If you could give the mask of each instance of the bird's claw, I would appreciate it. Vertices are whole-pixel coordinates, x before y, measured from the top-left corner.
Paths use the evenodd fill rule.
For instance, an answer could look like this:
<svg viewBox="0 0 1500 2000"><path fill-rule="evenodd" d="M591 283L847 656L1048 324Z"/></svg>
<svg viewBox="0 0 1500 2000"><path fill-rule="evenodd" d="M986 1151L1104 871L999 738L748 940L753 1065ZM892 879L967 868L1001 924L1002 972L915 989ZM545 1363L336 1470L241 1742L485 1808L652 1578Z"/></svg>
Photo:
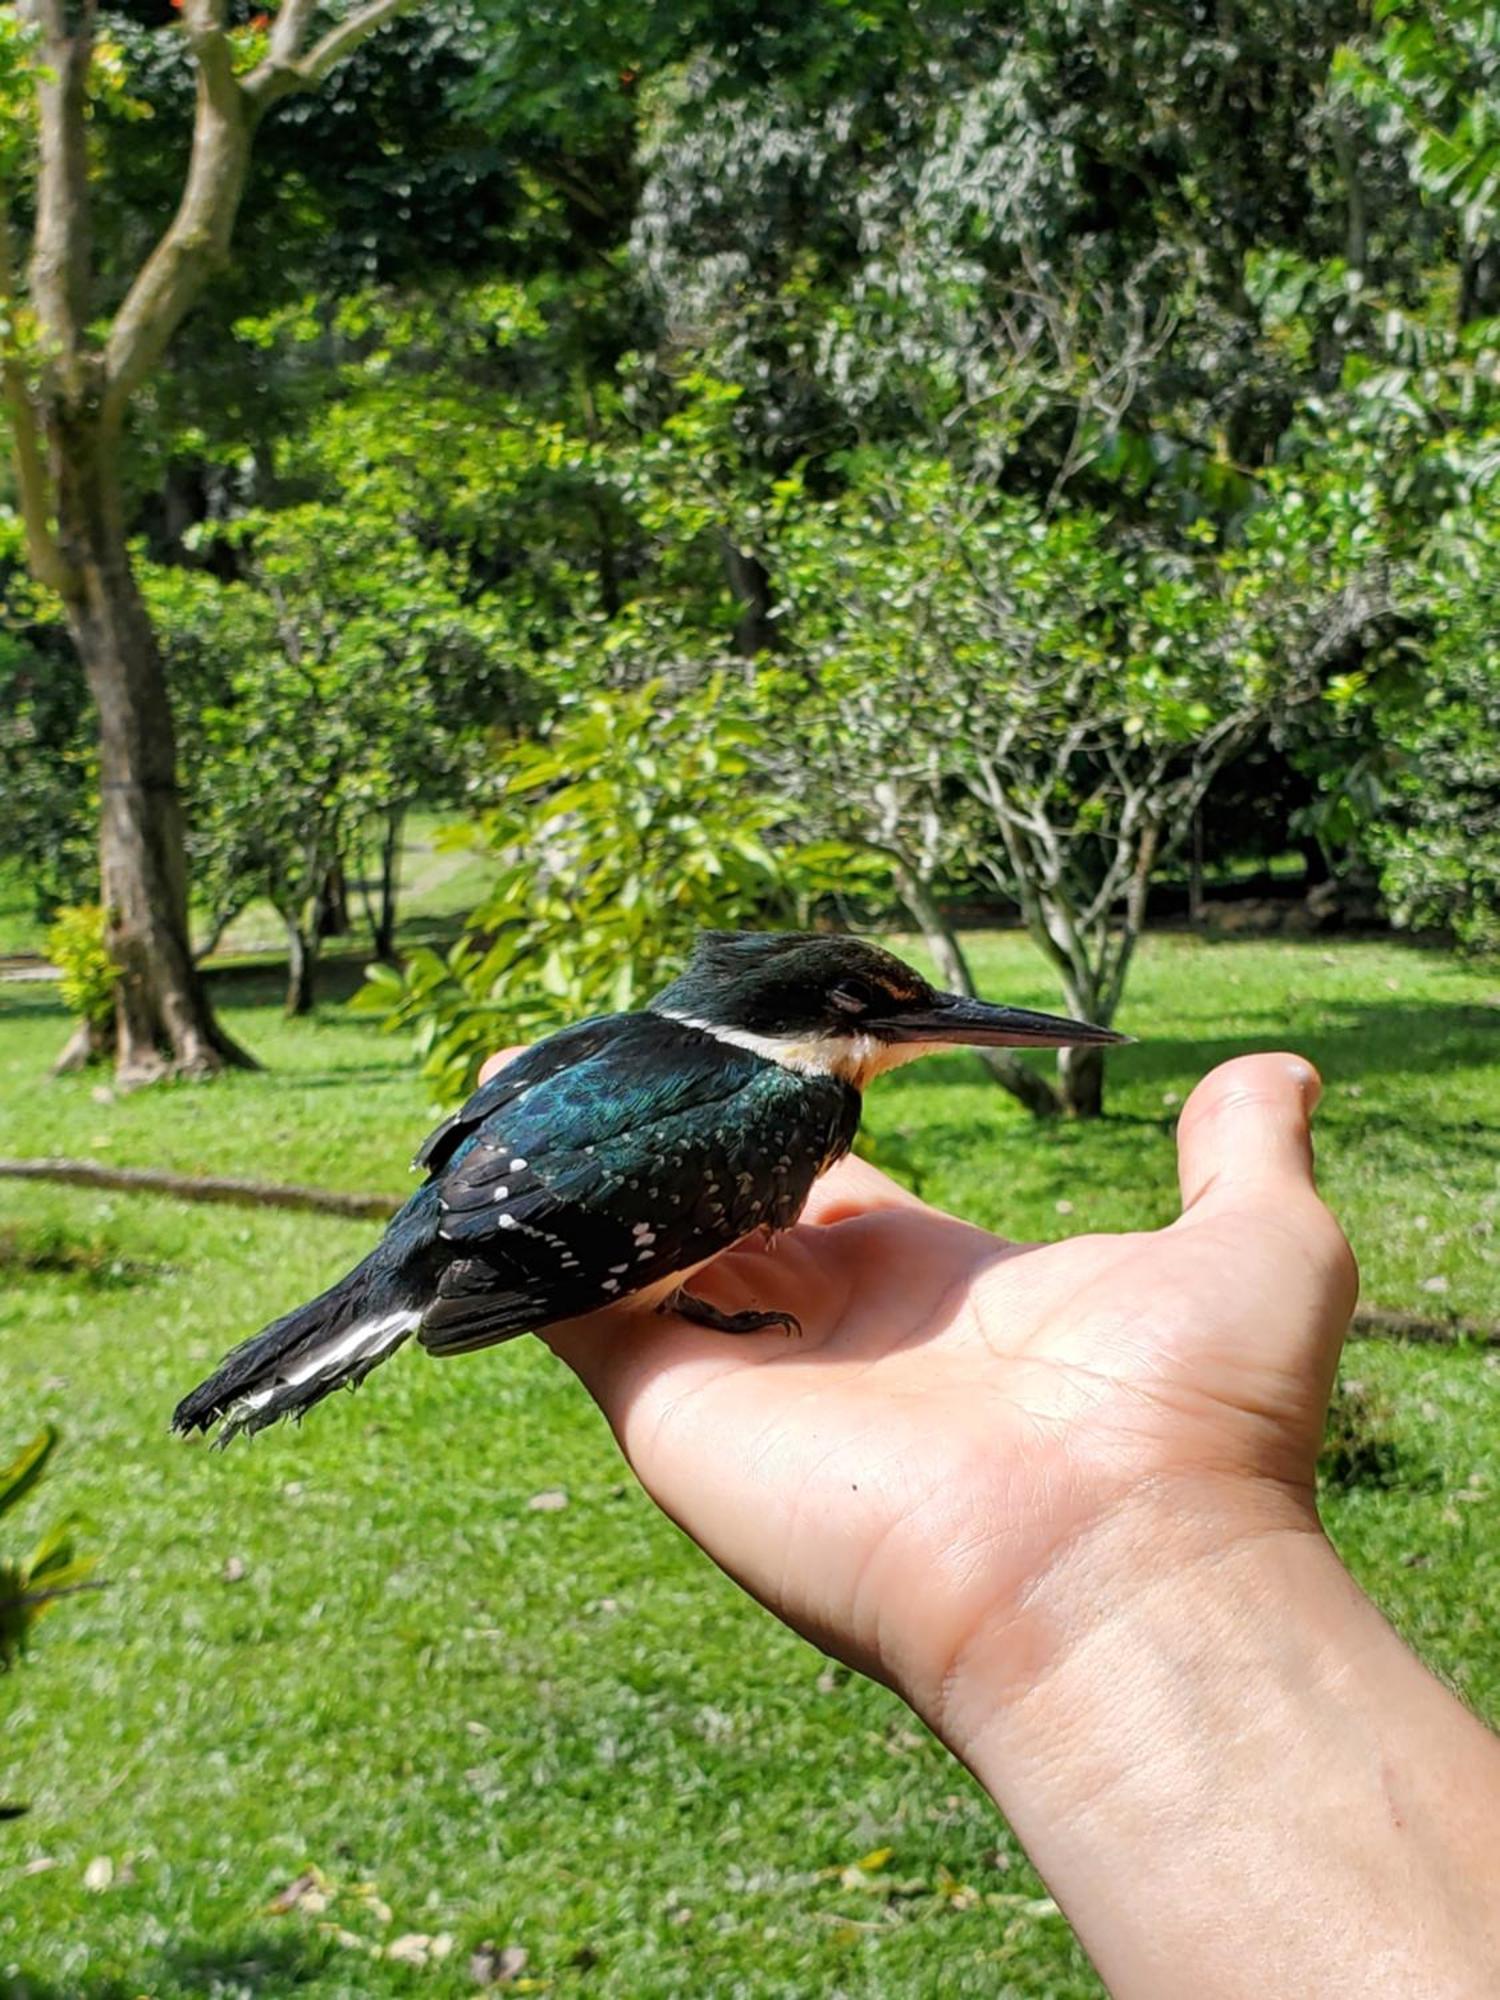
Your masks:
<svg viewBox="0 0 1500 2000"><path fill-rule="evenodd" d="M680 1289L661 1302L658 1310L664 1313L673 1313L695 1324L733 1335L751 1334L773 1326L782 1326L789 1335L800 1336L803 1328L795 1315L784 1311L749 1309L730 1313Z"/></svg>

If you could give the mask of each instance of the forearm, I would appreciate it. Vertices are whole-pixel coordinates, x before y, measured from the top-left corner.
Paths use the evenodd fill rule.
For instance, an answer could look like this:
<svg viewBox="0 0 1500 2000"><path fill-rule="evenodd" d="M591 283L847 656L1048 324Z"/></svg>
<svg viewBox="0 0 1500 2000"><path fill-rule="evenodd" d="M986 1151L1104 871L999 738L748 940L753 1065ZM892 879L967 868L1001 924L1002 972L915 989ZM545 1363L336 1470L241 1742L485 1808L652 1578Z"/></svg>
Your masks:
<svg viewBox="0 0 1500 2000"><path fill-rule="evenodd" d="M1500 1992L1500 1743L1407 1651L1313 1527L1277 1524L1241 1540L1136 1519L1099 1534L1063 1560L1026 1611L1026 1627L976 1639L951 1685L940 1726L1010 1819L1118 2000L1228 2000L1271 1993L1311 2000L1362 1992L1448 2000ZM1015 1678L1018 1637L1036 1675L1026 1686ZM1152 1576L1123 1596L1112 1578Z"/></svg>

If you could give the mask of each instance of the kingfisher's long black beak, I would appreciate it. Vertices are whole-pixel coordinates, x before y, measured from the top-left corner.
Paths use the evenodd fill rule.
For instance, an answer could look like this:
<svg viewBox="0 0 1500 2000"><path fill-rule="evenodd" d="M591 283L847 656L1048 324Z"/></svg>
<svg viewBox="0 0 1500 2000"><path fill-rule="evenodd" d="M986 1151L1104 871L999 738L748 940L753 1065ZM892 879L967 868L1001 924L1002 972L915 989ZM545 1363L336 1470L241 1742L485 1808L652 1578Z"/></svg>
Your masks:
<svg viewBox="0 0 1500 2000"><path fill-rule="evenodd" d="M1133 1039L1109 1029L1071 1019L1025 1009L996 1005L955 995L938 994L934 1005L886 1019L880 1025L881 1038L895 1042L947 1042L961 1046L1049 1047L1125 1044Z"/></svg>

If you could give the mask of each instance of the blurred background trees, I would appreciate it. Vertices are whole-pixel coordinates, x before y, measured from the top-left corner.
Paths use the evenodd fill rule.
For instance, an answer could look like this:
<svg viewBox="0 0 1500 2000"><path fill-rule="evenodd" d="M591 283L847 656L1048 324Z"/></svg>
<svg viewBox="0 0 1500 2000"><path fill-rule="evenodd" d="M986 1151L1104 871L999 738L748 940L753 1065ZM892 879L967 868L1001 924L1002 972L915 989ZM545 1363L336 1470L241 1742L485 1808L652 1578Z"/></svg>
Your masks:
<svg viewBox="0 0 1500 2000"><path fill-rule="evenodd" d="M292 1007L311 1004L320 940L361 883L375 953L392 957L401 818L418 803L471 819L494 882L459 943L372 989L454 1091L486 1037L532 1031L665 975L689 922L897 919L924 934L949 980L966 980L955 916L980 908L1025 924L1069 1007L1108 1020L1122 1003L1134 941L1154 902L1286 855L1336 901L1341 880L1377 886L1387 918L1489 949L1498 937L1496 508L1500 495L1500 61L1492 7L1274 0L1142 14L1106 0L998 6L543 6L475 0L401 12L258 126L232 244L108 445L124 540L173 702L198 948L250 897L269 898L286 926ZM0 523L7 616L0 638L0 841L42 908L103 899L89 852L101 794L93 721L56 578L25 566L27 426L60 437L45 301L13 255L4 342L17 470ZM220 48L243 89L289 35L337 37L371 10L195 5L99 10L86 66L97 310L115 310L180 193L207 49ZM2 163L18 242L42 213L32 127L42 43L12 19L0 69L19 135ZM1056 1087L997 1053L993 1070L1039 1114L1100 1108L1098 1067L1066 1064Z"/></svg>

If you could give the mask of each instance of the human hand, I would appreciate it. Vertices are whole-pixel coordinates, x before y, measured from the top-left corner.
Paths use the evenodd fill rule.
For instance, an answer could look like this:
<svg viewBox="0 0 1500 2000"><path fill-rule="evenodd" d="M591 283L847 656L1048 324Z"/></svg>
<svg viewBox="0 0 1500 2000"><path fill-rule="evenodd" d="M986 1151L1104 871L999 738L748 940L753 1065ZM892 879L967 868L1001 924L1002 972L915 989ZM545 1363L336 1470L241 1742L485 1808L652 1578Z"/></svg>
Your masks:
<svg viewBox="0 0 1500 2000"><path fill-rule="evenodd" d="M1183 1216L1158 1232L1019 1246L937 1212L862 1161L848 1160L819 1183L802 1221L768 1248L750 1243L722 1256L693 1283L723 1307L786 1306L805 1331L729 1337L653 1313L621 1309L549 1330L546 1338L595 1394L646 1490L720 1565L777 1614L831 1653L893 1685L964 1756L981 1718L961 1712L965 1683L981 1679L986 1703L1045 1674L1053 1648L1099 1605L1101 1576L1081 1555L1096 1538L1110 1539L1109 1592L1134 1589L1154 1566L1283 1527L1316 1530L1312 1479L1327 1394L1355 1294L1355 1266L1339 1229L1313 1191L1308 1123L1319 1081L1301 1058L1264 1054L1224 1064L1193 1092L1179 1124Z"/></svg>

